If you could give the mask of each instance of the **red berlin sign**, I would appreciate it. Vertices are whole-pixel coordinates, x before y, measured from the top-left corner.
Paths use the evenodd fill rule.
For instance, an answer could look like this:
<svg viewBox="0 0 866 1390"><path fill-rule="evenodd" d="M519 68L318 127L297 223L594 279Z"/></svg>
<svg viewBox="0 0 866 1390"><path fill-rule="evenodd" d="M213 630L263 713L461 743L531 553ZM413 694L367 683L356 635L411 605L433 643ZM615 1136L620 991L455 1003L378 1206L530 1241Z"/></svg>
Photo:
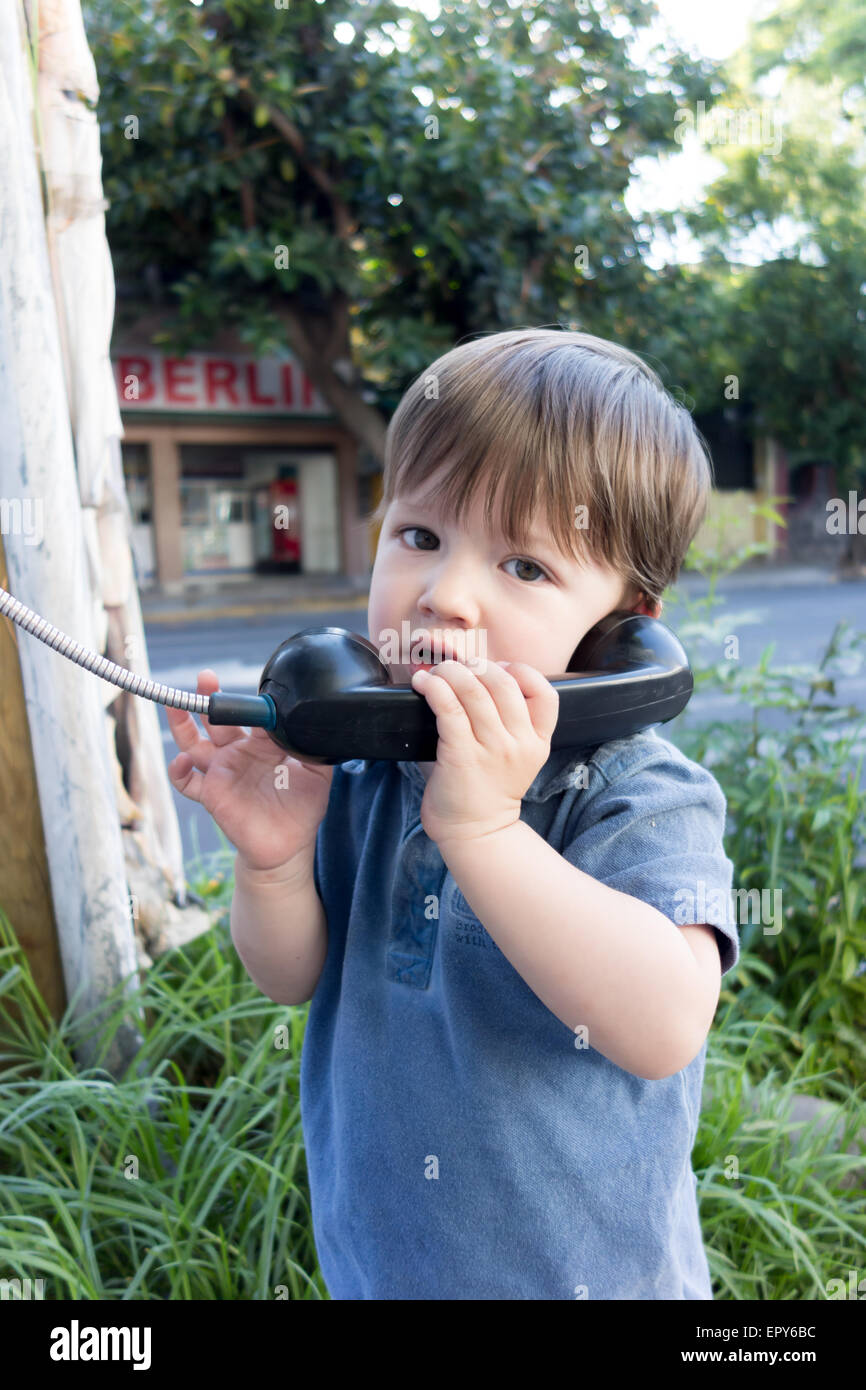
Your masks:
<svg viewBox="0 0 866 1390"><path fill-rule="evenodd" d="M253 358L192 353L181 359L146 350L121 354L112 361L120 408L125 411L142 410L208 411L225 413L298 414L322 415L331 413L327 404L313 386L307 375L295 361L270 358Z"/></svg>

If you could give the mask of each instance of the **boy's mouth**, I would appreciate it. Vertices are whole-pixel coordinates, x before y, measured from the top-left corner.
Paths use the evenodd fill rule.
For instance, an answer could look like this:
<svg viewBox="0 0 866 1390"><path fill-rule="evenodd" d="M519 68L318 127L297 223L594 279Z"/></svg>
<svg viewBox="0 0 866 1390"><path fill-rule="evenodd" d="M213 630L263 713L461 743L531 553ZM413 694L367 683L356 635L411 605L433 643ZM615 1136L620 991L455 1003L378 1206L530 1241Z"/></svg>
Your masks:
<svg viewBox="0 0 866 1390"><path fill-rule="evenodd" d="M448 643L425 639L419 644L424 649L430 650L434 655L434 660L427 662L411 662L407 664L410 680L416 671L421 670L429 671L433 666L450 659L460 661L464 658Z"/></svg>
<svg viewBox="0 0 866 1390"><path fill-rule="evenodd" d="M455 654L443 654L432 662L415 662L409 663L407 667L410 677L417 671L421 670L428 671L441 662L451 659L459 661L460 657Z"/></svg>

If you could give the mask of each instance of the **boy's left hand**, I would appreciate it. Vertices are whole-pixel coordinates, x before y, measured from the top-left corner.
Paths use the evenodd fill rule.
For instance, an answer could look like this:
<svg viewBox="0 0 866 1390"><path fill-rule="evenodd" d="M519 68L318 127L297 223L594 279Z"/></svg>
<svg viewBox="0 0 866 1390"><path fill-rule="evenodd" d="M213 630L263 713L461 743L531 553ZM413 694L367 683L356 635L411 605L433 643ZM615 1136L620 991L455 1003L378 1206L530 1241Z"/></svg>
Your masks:
<svg viewBox="0 0 866 1390"><path fill-rule="evenodd" d="M428 673L416 672L410 684L426 698L437 719L437 756L422 801L421 822L426 834L439 846L448 841L467 842L519 821L522 797L550 756L550 743L558 718L559 694L538 670L523 662L503 663L480 659L475 666L447 659Z"/></svg>

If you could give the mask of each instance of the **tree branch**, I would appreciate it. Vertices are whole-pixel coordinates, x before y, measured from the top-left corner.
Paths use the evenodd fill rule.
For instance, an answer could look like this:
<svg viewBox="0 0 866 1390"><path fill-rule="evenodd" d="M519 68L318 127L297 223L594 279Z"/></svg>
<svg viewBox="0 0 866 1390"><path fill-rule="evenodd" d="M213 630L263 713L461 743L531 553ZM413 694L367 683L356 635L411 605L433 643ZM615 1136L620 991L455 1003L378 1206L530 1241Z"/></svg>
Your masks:
<svg viewBox="0 0 866 1390"><path fill-rule="evenodd" d="M242 177L240 188L241 205L244 229L248 231L253 229L256 225L255 203L251 183L246 177ZM226 112L221 121L223 131L229 151L235 157L242 153L231 117Z"/></svg>
<svg viewBox="0 0 866 1390"><path fill-rule="evenodd" d="M343 381L330 365L325 362L314 345L305 319L289 302L278 304L274 311L285 325L291 349L301 363L313 384L329 403L344 426L361 441L376 459L383 462L387 423L380 412L363 400L358 388ZM338 335L335 324L329 335L332 344Z"/></svg>
<svg viewBox="0 0 866 1390"><path fill-rule="evenodd" d="M330 201L334 217L335 233L340 240L347 241L357 230L358 223L353 220L347 206L337 192L334 182L324 169L312 162L308 156L304 139L299 129L278 108L256 96L250 89L248 77L232 73L230 79L238 84L240 97L253 109L261 105L267 110L269 119L289 145L310 177Z"/></svg>

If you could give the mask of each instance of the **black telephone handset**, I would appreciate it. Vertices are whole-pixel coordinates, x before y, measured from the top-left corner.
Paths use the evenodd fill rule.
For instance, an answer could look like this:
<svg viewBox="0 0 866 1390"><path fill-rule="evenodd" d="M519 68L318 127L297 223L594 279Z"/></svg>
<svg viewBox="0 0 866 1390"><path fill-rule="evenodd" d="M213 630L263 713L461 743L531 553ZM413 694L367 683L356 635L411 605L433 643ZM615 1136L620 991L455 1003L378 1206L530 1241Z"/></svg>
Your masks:
<svg viewBox="0 0 866 1390"><path fill-rule="evenodd" d="M287 639L274 652L263 669L257 696L218 691L210 696L169 687L123 667L86 648L0 587L0 613L53 649L104 680L147 700L208 717L210 724L261 727L277 745L305 762L333 765L357 759L435 760L438 737L436 718L423 695L411 687L392 684L391 673L371 641L345 629L327 626L308 628ZM668 721L683 710L693 691L693 679L685 653L674 633L656 618L617 609L588 631L576 649L564 674L546 676L559 693L559 712L550 748L589 748Z"/></svg>
<svg viewBox="0 0 866 1390"><path fill-rule="evenodd" d="M261 675L258 697L240 697L218 692L210 697L207 717L212 724L257 724L265 727L274 742L302 761L332 765L356 759L435 760L438 737L436 718L423 696L409 685L396 686L372 641L340 627L308 627L284 641L270 657ZM672 719L683 710L693 691L693 678L685 652L673 632L658 619L621 609L606 616L586 634L575 651L565 673L547 676L559 695L559 716L551 742L551 749L596 746ZM274 709L269 721L254 715L266 702Z"/></svg>
<svg viewBox="0 0 866 1390"><path fill-rule="evenodd" d="M438 737L436 718L423 695L410 685L396 686L374 643L341 627L308 627L284 641L265 664L256 696L217 691L210 696L176 689L129 670L86 648L0 587L0 613L82 668L141 698L208 717L210 724L261 727L279 747L306 762L333 765L357 759L435 760ZM589 630L576 649L564 674L546 676L559 694L558 720L551 741L551 749L595 747L674 718L687 704L694 686L686 655L674 633L656 618L617 609Z"/></svg>

